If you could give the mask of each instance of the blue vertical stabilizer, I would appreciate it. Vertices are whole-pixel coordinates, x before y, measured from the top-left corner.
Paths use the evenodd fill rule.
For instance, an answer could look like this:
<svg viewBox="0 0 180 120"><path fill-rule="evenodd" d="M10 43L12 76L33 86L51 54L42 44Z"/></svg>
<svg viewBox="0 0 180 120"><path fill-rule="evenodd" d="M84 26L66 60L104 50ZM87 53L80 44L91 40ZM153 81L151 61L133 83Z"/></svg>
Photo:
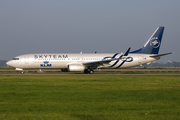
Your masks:
<svg viewBox="0 0 180 120"><path fill-rule="evenodd" d="M158 54L161 43L163 33L164 29L164 27L158 27L155 31L151 36L149 39L142 48L139 49L131 52L129 53L135 53L150 54Z"/></svg>

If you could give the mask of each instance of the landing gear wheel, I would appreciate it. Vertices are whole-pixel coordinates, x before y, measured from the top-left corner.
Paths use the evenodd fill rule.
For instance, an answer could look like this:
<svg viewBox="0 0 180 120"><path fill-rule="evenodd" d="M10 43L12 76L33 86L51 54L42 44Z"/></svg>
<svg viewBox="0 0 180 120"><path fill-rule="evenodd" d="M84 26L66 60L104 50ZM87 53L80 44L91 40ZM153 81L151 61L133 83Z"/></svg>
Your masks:
<svg viewBox="0 0 180 120"><path fill-rule="evenodd" d="M95 72L92 70L90 70L89 73L92 74Z"/></svg>
<svg viewBox="0 0 180 120"><path fill-rule="evenodd" d="M93 70L89 69L85 69L84 72L86 74L93 74L95 72Z"/></svg>
<svg viewBox="0 0 180 120"><path fill-rule="evenodd" d="M85 69L84 72L86 74L88 74L88 69Z"/></svg>

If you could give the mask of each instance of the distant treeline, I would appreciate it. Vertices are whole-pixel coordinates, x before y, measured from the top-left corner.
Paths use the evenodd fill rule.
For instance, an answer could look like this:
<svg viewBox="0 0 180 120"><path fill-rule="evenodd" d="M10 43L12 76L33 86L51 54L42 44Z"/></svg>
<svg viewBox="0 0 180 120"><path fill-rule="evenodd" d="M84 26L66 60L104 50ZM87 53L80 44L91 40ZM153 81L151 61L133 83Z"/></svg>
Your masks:
<svg viewBox="0 0 180 120"><path fill-rule="evenodd" d="M148 65L146 64L142 66L147 67L180 67L180 62L178 62L172 61L174 62L161 63L157 63L159 62L152 63ZM7 60L0 60L0 66L5 67L6 65Z"/></svg>
<svg viewBox="0 0 180 120"><path fill-rule="evenodd" d="M178 62L172 61L174 62L161 63L157 63L159 62L152 63L148 65L146 64L142 66L147 67L180 67L180 62Z"/></svg>

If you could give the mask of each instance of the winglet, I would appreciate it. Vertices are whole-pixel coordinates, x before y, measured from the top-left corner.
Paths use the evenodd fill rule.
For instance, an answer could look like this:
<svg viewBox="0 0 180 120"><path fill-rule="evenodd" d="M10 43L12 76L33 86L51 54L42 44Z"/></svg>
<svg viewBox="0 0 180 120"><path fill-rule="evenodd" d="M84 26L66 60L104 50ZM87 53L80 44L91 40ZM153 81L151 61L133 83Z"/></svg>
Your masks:
<svg viewBox="0 0 180 120"><path fill-rule="evenodd" d="M123 56L128 56L129 52L131 48L131 46L125 53Z"/></svg>

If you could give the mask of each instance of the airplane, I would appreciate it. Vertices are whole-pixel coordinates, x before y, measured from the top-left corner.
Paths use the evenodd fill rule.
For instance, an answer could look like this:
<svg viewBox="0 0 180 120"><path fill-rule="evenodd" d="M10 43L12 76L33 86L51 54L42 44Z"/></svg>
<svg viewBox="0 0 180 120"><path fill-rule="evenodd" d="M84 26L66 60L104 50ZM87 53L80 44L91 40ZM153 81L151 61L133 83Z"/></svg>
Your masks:
<svg viewBox="0 0 180 120"><path fill-rule="evenodd" d="M46 68L53 69L58 68L56 69L61 69L61 71L65 71L72 72L70 71L77 72L83 72L86 74L90 74L94 73L93 69L112 68L125 68L137 66L145 64L149 64L154 61L158 60L163 56L168 55L173 53L173 52L162 54L158 54L161 43L164 27L158 27L148 40L144 45L144 46L137 50L129 52L131 48L130 48L124 53L107 53L101 54L97 53L93 54L83 54L82 52L79 54L58 53L47 54L49 53L40 54L42 53L32 54L27 54L18 56L7 62L6 65L17 69L14 70L18 70L23 72L26 69L40 69Z"/></svg>

